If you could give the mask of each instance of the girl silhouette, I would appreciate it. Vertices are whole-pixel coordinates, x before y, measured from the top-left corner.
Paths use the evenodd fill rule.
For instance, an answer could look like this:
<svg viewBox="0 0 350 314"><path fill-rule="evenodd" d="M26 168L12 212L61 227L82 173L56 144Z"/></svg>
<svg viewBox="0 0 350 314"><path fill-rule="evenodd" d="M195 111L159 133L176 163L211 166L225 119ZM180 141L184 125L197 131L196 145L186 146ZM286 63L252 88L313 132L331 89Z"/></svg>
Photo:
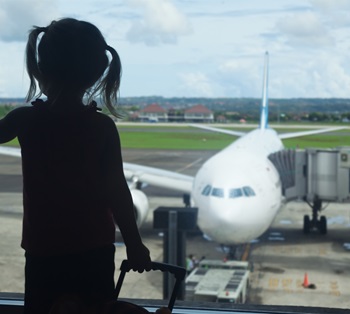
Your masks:
<svg viewBox="0 0 350 314"><path fill-rule="evenodd" d="M111 118L97 111L96 102L91 102L92 96L100 96L112 115L119 116L114 107L120 83L121 65L117 52L106 43L100 31L90 23L69 18L53 21L48 27L35 27L30 31L26 49L26 61L30 84L27 102L45 93L47 100L33 100L32 105L15 109L0 121L0 143L5 143L18 136L22 154L23 188L23 202L24 208L22 246L25 251L25 313L48 313L55 299L67 294L83 295L85 299L105 301L113 298L114 280L115 225L118 225L126 245L127 256L134 269L140 272L151 269L149 251L143 244L136 225L131 195L124 176L119 136L115 124ZM87 96L89 100L87 105L83 101Z"/></svg>

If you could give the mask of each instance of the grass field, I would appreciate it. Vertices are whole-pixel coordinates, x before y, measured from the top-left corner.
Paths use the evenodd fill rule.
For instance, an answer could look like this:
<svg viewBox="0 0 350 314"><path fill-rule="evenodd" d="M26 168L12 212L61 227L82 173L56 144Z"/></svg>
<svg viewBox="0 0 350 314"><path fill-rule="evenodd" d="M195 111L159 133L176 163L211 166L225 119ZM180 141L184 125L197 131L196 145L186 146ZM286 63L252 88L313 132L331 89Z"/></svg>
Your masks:
<svg viewBox="0 0 350 314"><path fill-rule="evenodd" d="M156 132L159 127L155 126L140 127L140 132L135 131L135 127L119 127L122 148L143 148L166 149L218 150L227 146L237 138L229 135L211 132L206 132L188 127L181 127L181 132L178 128L170 127L162 127L163 132ZM350 146L350 136L340 135L335 132L332 134L325 134L302 137L284 140L283 142L286 148L304 148L308 147L329 148L333 148L339 146ZM311 129L286 129L280 128L277 132L282 133L305 131ZM235 128L235 130L246 132L250 130L246 128ZM131 128L134 132L129 132Z"/></svg>
<svg viewBox="0 0 350 314"><path fill-rule="evenodd" d="M118 126L121 142L123 148L159 149L171 149L175 150L179 149L192 150L219 150L230 144L236 137L224 134L204 131L185 126L181 127L151 126ZM304 148L308 147L329 148L333 148L339 146L350 146L350 137L345 133L350 131L346 130L326 134L308 136L284 140L283 142L286 148ZM278 128L279 133L306 131L302 128L298 129L288 129ZM18 146L18 141L15 139L5 145L14 146ZM250 130L246 128L234 128L237 130L247 132Z"/></svg>

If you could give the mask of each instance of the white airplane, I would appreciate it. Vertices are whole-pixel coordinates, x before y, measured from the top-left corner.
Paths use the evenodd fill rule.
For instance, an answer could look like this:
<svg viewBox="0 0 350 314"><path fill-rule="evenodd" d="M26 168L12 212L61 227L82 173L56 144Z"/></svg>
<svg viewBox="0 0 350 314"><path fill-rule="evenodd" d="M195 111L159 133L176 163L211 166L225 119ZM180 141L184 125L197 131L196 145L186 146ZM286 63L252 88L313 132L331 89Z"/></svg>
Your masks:
<svg viewBox="0 0 350 314"><path fill-rule="evenodd" d="M324 133L343 129L339 127L283 134L279 135L272 129L268 127L268 98L267 94L268 76L268 54L266 51L265 60L260 124L258 128L248 133L239 132L204 126L193 125L204 129L239 136L237 140L205 162L194 177L156 168L127 163L123 163L125 175L129 182L139 226L143 223L148 213L149 208L147 196L140 188L143 183L179 191L191 195L192 205L198 207L198 226L207 237L221 244L230 246L249 242L257 238L267 230L284 203L280 176L274 165L268 158L270 154L284 149L281 139ZM0 147L0 153L13 156L20 157L20 150L16 148Z"/></svg>

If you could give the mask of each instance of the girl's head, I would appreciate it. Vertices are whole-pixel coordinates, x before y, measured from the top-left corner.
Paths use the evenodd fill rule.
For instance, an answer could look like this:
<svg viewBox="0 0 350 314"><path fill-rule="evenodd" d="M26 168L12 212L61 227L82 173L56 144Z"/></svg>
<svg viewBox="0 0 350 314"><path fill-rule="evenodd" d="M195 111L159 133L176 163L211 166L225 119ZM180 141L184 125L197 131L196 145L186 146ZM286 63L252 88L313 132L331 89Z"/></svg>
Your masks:
<svg viewBox="0 0 350 314"><path fill-rule="evenodd" d="M117 93L120 85L121 69L121 64L119 56L113 48L107 45L103 36L97 27L87 22L69 18L65 18L57 21L53 21L48 27L39 27L35 26L30 32L26 50L26 58L27 70L30 80L30 87L27 96L27 102L36 96L36 80L40 88L39 96L43 93L50 97L59 97L61 93L70 93L78 95L82 95L88 91L90 99L94 95L101 95L104 102L112 114L117 115L113 103L115 103L117 98ZM108 58L107 51L112 55L111 59ZM43 33L40 39L39 35Z"/></svg>

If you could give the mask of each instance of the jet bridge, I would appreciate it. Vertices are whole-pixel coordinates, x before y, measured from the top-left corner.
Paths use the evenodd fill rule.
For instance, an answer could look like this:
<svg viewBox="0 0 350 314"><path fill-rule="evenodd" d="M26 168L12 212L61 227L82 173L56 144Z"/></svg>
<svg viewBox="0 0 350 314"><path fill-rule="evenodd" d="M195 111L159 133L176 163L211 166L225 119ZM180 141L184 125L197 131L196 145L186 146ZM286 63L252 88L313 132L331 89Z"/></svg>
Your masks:
<svg viewBox="0 0 350 314"><path fill-rule="evenodd" d="M312 219L307 215L304 216L304 232L309 233L311 229L317 229L323 234L327 233L327 224L325 216L321 216L318 220L318 214L322 209L322 202L350 202L350 147L339 147L334 149L327 149L313 148L290 150L283 150L269 155L270 161L274 164L280 175L282 186L282 192L286 201L300 199L306 201L312 209Z"/></svg>

